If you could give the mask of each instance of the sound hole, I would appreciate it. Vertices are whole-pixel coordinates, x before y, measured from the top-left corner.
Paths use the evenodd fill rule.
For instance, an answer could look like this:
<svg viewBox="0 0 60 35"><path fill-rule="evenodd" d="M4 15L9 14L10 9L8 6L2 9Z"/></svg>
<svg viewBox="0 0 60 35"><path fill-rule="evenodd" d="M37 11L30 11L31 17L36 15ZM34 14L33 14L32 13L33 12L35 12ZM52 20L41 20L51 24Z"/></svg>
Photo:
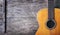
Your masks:
<svg viewBox="0 0 60 35"><path fill-rule="evenodd" d="M50 19L47 23L47 27L49 28L53 28L55 26L55 22L51 20Z"/></svg>

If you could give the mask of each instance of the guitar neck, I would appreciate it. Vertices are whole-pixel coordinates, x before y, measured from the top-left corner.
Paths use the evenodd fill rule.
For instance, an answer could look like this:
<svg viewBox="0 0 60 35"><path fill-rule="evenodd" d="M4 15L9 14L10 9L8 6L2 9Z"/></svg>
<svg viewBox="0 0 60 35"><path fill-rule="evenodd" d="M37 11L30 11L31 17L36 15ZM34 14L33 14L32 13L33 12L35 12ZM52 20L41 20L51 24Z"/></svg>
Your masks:
<svg viewBox="0 0 60 35"><path fill-rule="evenodd" d="M48 19L53 19L54 17L54 0L48 0Z"/></svg>

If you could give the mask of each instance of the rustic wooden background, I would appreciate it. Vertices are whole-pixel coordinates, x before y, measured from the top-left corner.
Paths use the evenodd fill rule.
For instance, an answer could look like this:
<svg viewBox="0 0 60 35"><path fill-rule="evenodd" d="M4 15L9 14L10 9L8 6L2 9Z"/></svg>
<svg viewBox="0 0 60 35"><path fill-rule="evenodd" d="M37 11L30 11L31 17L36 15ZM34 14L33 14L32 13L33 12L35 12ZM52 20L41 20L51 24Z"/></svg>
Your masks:
<svg viewBox="0 0 60 35"><path fill-rule="evenodd" d="M39 10L43 8L47 8L47 0L7 0L7 5L8 3L7 10L7 33L5 34L0 34L3 35L35 35L36 32L38 27L38 23L36 19L36 15L38 11ZM2 14L3 14L3 15L1 15L0 15L1 16L3 16L0 20L1 20L2 18L3 22L0 23L0 31L3 32L4 31L4 8L3 9L4 5L3 1L5 0L0 0L0 10L1 14ZM60 5L58 4L57 4L58 6ZM56 1L56 3L57 3L57 2ZM1 25L1 23L2 23L2 24Z"/></svg>

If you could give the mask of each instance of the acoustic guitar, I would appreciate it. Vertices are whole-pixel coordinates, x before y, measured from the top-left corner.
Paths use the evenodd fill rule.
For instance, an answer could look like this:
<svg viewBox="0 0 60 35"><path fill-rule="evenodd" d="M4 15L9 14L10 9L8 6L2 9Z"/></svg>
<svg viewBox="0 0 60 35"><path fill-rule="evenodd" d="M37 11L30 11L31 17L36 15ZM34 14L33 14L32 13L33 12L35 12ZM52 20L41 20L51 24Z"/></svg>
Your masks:
<svg viewBox="0 0 60 35"><path fill-rule="evenodd" d="M39 10L37 14L37 19L39 26L39 27L35 35L60 35L60 9L58 8L53 7L56 6L54 4L54 0L48 0L48 8L44 8Z"/></svg>

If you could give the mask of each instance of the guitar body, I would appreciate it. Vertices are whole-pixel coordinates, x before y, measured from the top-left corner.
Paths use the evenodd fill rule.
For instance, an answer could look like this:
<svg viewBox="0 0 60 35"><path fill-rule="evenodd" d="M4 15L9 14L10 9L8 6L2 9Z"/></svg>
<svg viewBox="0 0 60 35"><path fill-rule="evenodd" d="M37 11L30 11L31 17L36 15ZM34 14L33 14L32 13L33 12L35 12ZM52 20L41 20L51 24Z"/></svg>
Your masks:
<svg viewBox="0 0 60 35"><path fill-rule="evenodd" d="M55 16L54 14L55 18L54 16L56 24L55 28L51 29L51 30L47 27L46 23L48 20L48 8L44 8L46 9L42 9L38 11L37 15L37 19L39 26L38 31L37 29L36 35L60 35L60 9L56 8L55 9Z"/></svg>

